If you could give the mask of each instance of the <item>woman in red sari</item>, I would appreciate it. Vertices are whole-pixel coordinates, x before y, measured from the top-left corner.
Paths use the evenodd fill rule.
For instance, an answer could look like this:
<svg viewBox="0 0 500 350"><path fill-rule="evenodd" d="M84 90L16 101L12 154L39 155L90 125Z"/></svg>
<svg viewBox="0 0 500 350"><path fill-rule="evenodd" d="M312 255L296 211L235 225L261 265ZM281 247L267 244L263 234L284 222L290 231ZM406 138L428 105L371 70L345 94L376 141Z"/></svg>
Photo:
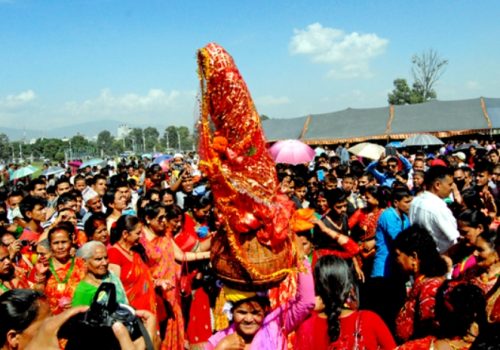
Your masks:
<svg viewBox="0 0 500 350"><path fill-rule="evenodd" d="M12 262L8 248L0 245L0 295L12 289L26 288L30 288L28 281L26 277L21 271L17 270L15 266Z"/></svg>
<svg viewBox="0 0 500 350"><path fill-rule="evenodd" d="M180 300L180 286L179 282L180 270L180 265L175 263L175 260L180 261L192 261L204 259L209 259L210 252L190 252L184 253L177 245L171 236L167 235L166 216L165 208L159 203L152 202L144 208L142 219L144 223L142 235L140 240L145 249L149 259L148 265L155 284L160 292L157 296L158 304L161 306L166 301L167 321L165 336L162 345L162 349L167 350L183 350L185 345L184 324Z"/></svg>
<svg viewBox="0 0 500 350"><path fill-rule="evenodd" d="M485 299L481 290L477 286L467 283L461 283L445 281L438 291L436 298L436 316L439 326L436 336L429 336L404 343L397 350L426 350L433 349L437 350L446 349L464 350L469 349L479 333L482 333L486 325L485 304Z"/></svg>
<svg viewBox="0 0 500 350"><path fill-rule="evenodd" d="M120 277L128 299L131 306L138 310L146 310L152 312L155 316L157 310L153 280L146 262L147 258L144 252L138 253L140 248L144 249L139 242L143 226L137 217L129 215L123 215L117 220L115 225L112 227L110 240L112 245L108 250L109 266L109 270Z"/></svg>
<svg viewBox="0 0 500 350"><path fill-rule="evenodd" d="M382 212L387 206L387 201L390 196L390 191L385 187L368 186L363 195L366 202L366 208L357 209L348 221L348 226L356 240L359 242L360 249L360 253L357 258L359 264L362 268L365 276L369 276L372 270L374 255L375 257L375 236L378 220Z"/></svg>
<svg viewBox="0 0 500 350"><path fill-rule="evenodd" d="M313 252L312 264L313 268L318 259L326 255L334 255L346 259L350 259L356 256L359 252L359 245L348 236L347 214L346 216L347 204L347 198L345 192L340 189L335 189L326 194L320 193L317 199L317 209L321 217L310 222L316 225L314 230L313 241L315 248Z"/></svg>
<svg viewBox="0 0 500 350"><path fill-rule="evenodd" d="M74 226L68 222L62 222L51 229L48 233L48 238L51 251L51 255L47 269L48 277L45 282L44 288L44 292L48 299L50 308L53 314L58 314L71 307L72 299L76 288L78 284L84 277L86 273L85 262L80 258L71 256L71 253L74 230Z"/></svg>
<svg viewBox="0 0 500 350"><path fill-rule="evenodd" d="M437 323L435 319L435 299L437 291L445 279L444 276L447 272L448 268L446 263L437 250L436 244L429 232L425 229L414 225L403 231L397 236L394 242L394 247L396 254L398 264L405 273L412 276L414 280L413 285L407 296L406 300L396 319L396 333L399 338L405 341L434 334L437 327Z"/></svg>
<svg viewBox="0 0 500 350"><path fill-rule="evenodd" d="M314 276L316 296L316 307L309 317L297 328L294 349L299 350L341 350L354 349L377 350L391 350L395 348L396 344L389 330L382 319L375 313L371 311L358 309L359 302L356 283L353 272L346 261L336 256L327 255L320 258L314 268Z"/></svg>

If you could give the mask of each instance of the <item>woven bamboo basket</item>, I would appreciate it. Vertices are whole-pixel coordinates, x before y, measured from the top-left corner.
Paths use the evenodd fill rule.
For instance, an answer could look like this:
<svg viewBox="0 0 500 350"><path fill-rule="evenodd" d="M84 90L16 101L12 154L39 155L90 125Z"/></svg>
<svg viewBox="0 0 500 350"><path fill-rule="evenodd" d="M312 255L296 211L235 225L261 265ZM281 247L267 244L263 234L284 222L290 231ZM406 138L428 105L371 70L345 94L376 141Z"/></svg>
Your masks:
<svg viewBox="0 0 500 350"><path fill-rule="evenodd" d="M230 245L227 235L222 234L216 236L212 244L211 255L211 263L220 278L224 283L233 288L246 291L251 290L265 290L275 286L285 279L290 271L296 264L296 259L290 239L286 239L280 247L274 251L259 242L255 234L244 234L234 236L236 244Z"/></svg>

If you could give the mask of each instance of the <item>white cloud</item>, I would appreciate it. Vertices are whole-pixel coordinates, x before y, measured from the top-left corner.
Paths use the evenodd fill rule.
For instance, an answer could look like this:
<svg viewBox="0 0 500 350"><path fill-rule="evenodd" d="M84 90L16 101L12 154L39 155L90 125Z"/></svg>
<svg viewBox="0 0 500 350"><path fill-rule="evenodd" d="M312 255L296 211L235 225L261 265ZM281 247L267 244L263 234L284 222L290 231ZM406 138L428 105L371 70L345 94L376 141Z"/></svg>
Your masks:
<svg viewBox="0 0 500 350"><path fill-rule="evenodd" d="M175 90L168 93L160 89L150 89L146 95L141 95L134 93L128 93L121 95L113 95L110 89L105 89L95 98L86 100L82 102L67 102L64 109L68 112L77 114L90 112L94 111L102 113L108 112L117 113L141 112L155 110L173 106L181 93Z"/></svg>
<svg viewBox="0 0 500 350"><path fill-rule="evenodd" d="M310 56L313 62L333 65L333 68L328 72L328 77L349 79L356 78L366 78L371 76L369 64L372 59L384 53L389 41L387 39L381 38L374 33L362 34L356 32L346 33L340 29L324 27L319 23L310 24L306 29L294 29L294 34L289 45L289 49L292 54L301 54Z"/></svg>
<svg viewBox="0 0 500 350"><path fill-rule="evenodd" d="M476 81L467 81L465 85L466 89L475 91L476 90L480 90L481 88L480 84Z"/></svg>
<svg viewBox="0 0 500 350"><path fill-rule="evenodd" d="M290 99L289 98L285 96L277 97L269 95L267 95L256 99L256 104L260 106L272 106L285 105L290 103Z"/></svg>
<svg viewBox="0 0 500 350"><path fill-rule="evenodd" d="M34 91L30 89L22 92L16 95L9 95L4 98L0 98L0 108L8 108L6 109L16 108L27 104L33 101L36 97L36 95Z"/></svg>

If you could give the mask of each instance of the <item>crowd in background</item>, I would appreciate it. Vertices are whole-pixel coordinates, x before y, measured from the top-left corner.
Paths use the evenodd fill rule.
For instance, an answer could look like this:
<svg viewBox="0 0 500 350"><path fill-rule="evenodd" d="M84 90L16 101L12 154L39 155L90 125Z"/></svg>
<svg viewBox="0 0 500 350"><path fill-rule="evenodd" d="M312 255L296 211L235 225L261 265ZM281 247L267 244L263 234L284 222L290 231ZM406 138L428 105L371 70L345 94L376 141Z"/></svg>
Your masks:
<svg viewBox="0 0 500 350"><path fill-rule="evenodd" d="M10 331L21 332L31 324L11 310L16 301L43 300L48 307L47 314L57 315L77 306L90 305L100 284L105 281L114 284L119 302L152 315L162 349L300 349L426 349L494 349L487 344L498 344L498 323L500 319L500 242L497 235L499 222L500 158L494 141L483 141L459 150L452 141L433 152L421 149L396 149L393 155L382 154L378 160L361 159L349 153L346 146L323 148L311 163L293 166L278 163L277 170L281 191L290 197L297 209L314 209L314 215L308 219L314 229L295 229L306 269L286 278L293 291L281 298L279 288L266 294L235 292L223 287L209 263L212 239L223 231L208 179L199 169L196 154L176 154L165 168L146 160L126 159L100 167L88 167L61 175L13 182L7 179L15 167L4 167L4 183L0 190L0 345L5 349L23 348ZM35 319L42 311L31 314Z"/></svg>

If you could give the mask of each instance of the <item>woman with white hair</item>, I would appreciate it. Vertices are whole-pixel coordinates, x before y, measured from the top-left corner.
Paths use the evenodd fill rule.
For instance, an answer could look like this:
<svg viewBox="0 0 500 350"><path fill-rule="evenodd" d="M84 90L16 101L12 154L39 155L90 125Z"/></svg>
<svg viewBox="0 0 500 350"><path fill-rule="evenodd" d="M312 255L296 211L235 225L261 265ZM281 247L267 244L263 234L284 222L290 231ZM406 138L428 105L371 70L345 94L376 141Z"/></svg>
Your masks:
<svg viewBox="0 0 500 350"><path fill-rule="evenodd" d="M90 241L82 246L77 252L77 256L81 257L85 262L87 269L87 273L83 280L82 279L76 288L72 302L72 306L89 305L91 304L95 294L102 282L109 282L114 284L116 288L116 299L118 303L129 304L122 284L119 278L110 271L108 269L109 261L106 247L101 241Z"/></svg>

